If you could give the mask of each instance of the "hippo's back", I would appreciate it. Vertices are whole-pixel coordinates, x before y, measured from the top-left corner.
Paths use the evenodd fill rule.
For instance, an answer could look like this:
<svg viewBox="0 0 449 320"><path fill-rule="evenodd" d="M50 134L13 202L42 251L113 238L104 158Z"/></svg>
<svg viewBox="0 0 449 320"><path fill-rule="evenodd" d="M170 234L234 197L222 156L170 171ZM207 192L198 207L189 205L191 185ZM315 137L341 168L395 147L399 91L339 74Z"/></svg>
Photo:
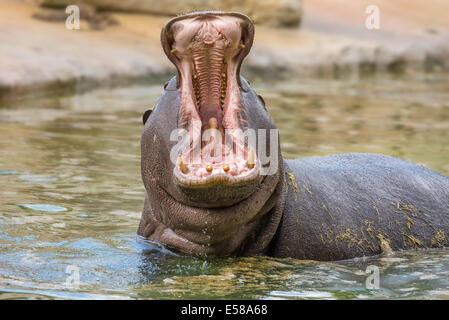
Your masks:
<svg viewBox="0 0 449 320"><path fill-rule="evenodd" d="M287 201L280 227L274 240L271 253L276 256L288 256L302 259L337 260L367 255L372 255L391 250L448 246L447 237L449 233L449 178L419 165L388 156L372 154L341 154L329 156L289 160L285 162L285 176L288 189Z"/></svg>

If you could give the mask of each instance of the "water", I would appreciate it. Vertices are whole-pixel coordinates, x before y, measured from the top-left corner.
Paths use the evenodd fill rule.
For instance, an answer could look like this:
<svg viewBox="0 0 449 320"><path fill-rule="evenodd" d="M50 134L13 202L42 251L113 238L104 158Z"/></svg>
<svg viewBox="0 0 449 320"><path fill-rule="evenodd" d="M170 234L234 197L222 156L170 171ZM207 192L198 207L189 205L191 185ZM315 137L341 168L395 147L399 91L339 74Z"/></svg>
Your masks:
<svg viewBox="0 0 449 320"><path fill-rule="evenodd" d="M137 238L136 233L145 194L140 175L140 152L141 116L145 110L153 106L162 92L162 83L153 85L136 85L125 88L99 89L84 93L35 99L30 97L14 103L4 103L0 109L0 298L116 299L157 298L344 299L396 298L436 298L449 299L449 250L412 251L397 253L388 257L376 257L337 262L319 262L261 257L249 258L215 258L201 259L177 255ZM288 158L347 152L367 152L384 153L425 165L449 176L449 81L447 76L426 75L410 79L303 80L269 83L253 78L253 87L264 96L268 108L280 129L284 156ZM366 289L367 269L370 265L378 266L380 275L379 289ZM77 274L81 283L76 287Z"/></svg>

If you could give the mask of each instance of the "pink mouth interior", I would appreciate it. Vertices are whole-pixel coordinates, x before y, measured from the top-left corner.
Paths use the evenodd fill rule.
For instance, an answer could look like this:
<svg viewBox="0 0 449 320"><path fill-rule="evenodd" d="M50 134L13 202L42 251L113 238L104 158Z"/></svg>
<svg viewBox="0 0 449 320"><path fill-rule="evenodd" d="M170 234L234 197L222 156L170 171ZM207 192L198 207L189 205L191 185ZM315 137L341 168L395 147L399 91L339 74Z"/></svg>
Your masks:
<svg viewBox="0 0 449 320"><path fill-rule="evenodd" d="M245 146L241 133L245 128L246 123L241 101L239 86L237 81L239 64L237 60L238 55L245 46L242 37L242 19L236 16L218 15L207 15L188 18L177 21L171 26L173 33L173 40L170 53L176 57L176 63L181 76L180 84L182 93L179 126L189 132L191 139L190 147L181 152L174 173L181 182L192 184L205 182L215 178L220 179L234 180L252 176L258 172L258 164L254 150Z"/></svg>

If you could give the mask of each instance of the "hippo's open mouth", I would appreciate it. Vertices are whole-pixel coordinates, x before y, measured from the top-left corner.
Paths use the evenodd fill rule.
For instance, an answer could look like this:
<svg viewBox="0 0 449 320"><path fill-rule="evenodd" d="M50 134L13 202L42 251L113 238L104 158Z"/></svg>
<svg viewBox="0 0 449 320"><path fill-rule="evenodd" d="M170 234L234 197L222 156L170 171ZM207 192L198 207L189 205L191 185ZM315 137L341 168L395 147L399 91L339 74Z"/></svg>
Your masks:
<svg viewBox="0 0 449 320"><path fill-rule="evenodd" d="M253 39L253 25L246 16L239 14L227 14L216 12L193 14L173 19L163 28L162 39L164 48L169 58L177 65L179 86L181 90L181 105L177 126L186 130L189 140L178 152L178 160L174 170L174 175L180 185L191 186L202 186L218 182L225 182L231 184L239 184L254 180L259 176L260 165L254 149L245 139L246 117L240 94L240 80L239 71L242 60L247 55Z"/></svg>

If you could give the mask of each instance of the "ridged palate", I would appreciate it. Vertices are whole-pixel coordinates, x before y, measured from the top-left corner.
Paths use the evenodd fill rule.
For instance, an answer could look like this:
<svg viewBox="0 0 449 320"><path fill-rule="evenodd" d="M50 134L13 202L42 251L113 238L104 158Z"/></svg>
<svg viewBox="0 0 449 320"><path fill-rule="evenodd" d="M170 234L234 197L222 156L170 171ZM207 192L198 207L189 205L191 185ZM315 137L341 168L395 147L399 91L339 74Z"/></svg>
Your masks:
<svg viewBox="0 0 449 320"><path fill-rule="evenodd" d="M198 32L194 38L191 49L196 78L198 84L197 89L198 105L203 123L207 123L211 117L215 117L221 125L222 118L221 105L221 100L223 85L223 69L225 52L228 42L211 24L206 23Z"/></svg>

